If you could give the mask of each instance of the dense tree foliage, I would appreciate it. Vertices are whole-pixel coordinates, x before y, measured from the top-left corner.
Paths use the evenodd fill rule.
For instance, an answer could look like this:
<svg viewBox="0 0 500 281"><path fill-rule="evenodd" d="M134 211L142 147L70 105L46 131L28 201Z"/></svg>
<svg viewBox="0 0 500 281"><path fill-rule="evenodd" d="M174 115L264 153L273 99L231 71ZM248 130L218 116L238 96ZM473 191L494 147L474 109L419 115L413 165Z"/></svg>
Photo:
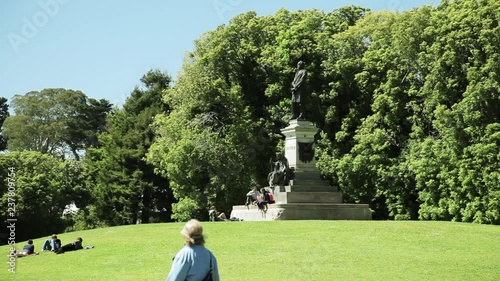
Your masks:
<svg viewBox="0 0 500 281"><path fill-rule="evenodd" d="M400 14L376 13L369 15L348 31L333 38L332 46L337 50L358 50L357 55L339 52L339 59L332 60L330 69L334 73L352 73L349 90L358 90L358 100L350 103L349 110L354 114L335 119L341 126L333 137L326 131L321 142L322 152L318 165L335 180L352 201L370 203L376 217L403 219L431 219L500 223L499 194L497 165L499 155L496 140L498 126L499 78L499 4L495 1L444 1L438 8L425 7ZM334 87L335 99L343 93ZM335 86L343 83L341 78Z"/></svg>
<svg viewBox="0 0 500 281"><path fill-rule="evenodd" d="M6 119L4 125L4 134L8 139L8 149L12 151L29 150L52 154L65 159L70 153L73 158L78 160L83 149L97 146L96 134L104 130L106 117L111 109L111 104L106 100L89 99L83 92L58 88L56 89L45 89L39 92L33 91L23 95L17 95L13 98L11 106L16 114Z"/></svg>
<svg viewBox="0 0 500 281"><path fill-rule="evenodd" d="M84 195L85 187L81 184L83 183L81 162L73 160L62 160L39 152L24 151L20 152L10 152L6 154L0 154L0 192L1 196L0 201L0 218L3 222L9 219L16 219L16 240L23 240L62 232L68 225L63 216L63 212L66 206L73 203L79 205L83 199L89 195Z"/></svg>
<svg viewBox="0 0 500 281"><path fill-rule="evenodd" d="M252 12L240 15L197 40L195 50L188 54L175 88L168 90L164 96L172 107L171 112L155 119L157 138L147 157L169 179L179 203L173 208L177 220L199 215L210 204L216 204L225 209L239 201L247 188L254 183L262 184L269 169L267 162L274 149L282 145L279 129L286 126L290 112L290 84L297 61L306 60L311 96L306 105L309 119L321 129L317 144L318 167L332 182L340 187L348 202L369 203L377 219L430 219L500 223L500 210L498 121L500 60L500 4L493 0L444 1L437 7L426 6L402 13L373 12L357 7L346 7L327 13L315 10L292 12L281 10L274 15L258 17Z"/></svg>
<svg viewBox="0 0 500 281"><path fill-rule="evenodd" d="M157 118L156 123L157 140L150 149L149 160L170 179L173 191L179 202L174 208L174 218L182 220L195 216L201 217L206 216L206 208L213 203L221 210L229 211L231 206L242 202L246 190L253 184L263 184L270 167L268 162L281 139L279 129L285 126L290 114L289 84L293 78L294 66L299 59L306 60L314 91L322 91L324 80L321 63L323 52L318 43L322 39L345 30L367 11L356 7L349 7L326 14L316 10L291 13L283 9L275 15L258 18L253 11L232 19L230 23L206 34L196 41L196 50L188 55L175 88L168 90L165 96L173 111Z"/></svg>
<svg viewBox="0 0 500 281"><path fill-rule="evenodd" d="M438 7L426 6L402 13L376 12L353 6L326 12L314 10L290 12L282 8L274 15L259 17L253 12L242 14L195 41L195 49L186 56L182 70L172 88L169 76L157 70L149 72L140 79L144 86L134 89L124 106L107 116L112 107L107 101L90 99L77 90L48 89L15 97L11 105L16 115L9 117L5 101L0 100L0 122L6 117L2 132L8 139L9 154L0 155L2 204L6 204L8 167L16 167L20 224L36 224L40 231L32 234L45 234L65 226L60 215L65 205L74 202L81 210L76 216L76 228L144 222L207 218L207 206L216 205L219 210L229 211L232 205L243 203L245 191L253 185L265 185L271 157L277 149L283 149L283 137L279 131L288 124L290 116L290 87L298 60L305 60L310 94L306 102L307 118L319 128L316 149L317 164L322 174L341 189L347 202L368 203L377 219L404 219L445 220L500 224L500 26L500 2L493 0L445 0ZM78 160L82 149L86 149L84 162L57 159L71 154ZM44 153L20 152L15 150L32 150ZM0 217L7 218L6 207Z"/></svg>
<svg viewBox="0 0 500 281"><path fill-rule="evenodd" d="M88 182L94 198L88 208L82 210L85 224L79 227L91 227L99 225L115 225L135 223L139 221L146 223L153 221L171 221L171 205L175 200L170 189L168 180L164 177L155 174L153 166L145 162L145 155L154 139L151 123L156 115L167 111L168 107L162 100L163 91L169 88L170 80L169 76L157 70L152 70L142 77L141 82L145 85L144 89L136 87L124 104L123 108L111 114L108 123L108 132L99 135L99 140L101 147L89 150L85 160L87 170Z"/></svg>
<svg viewBox="0 0 500 281"><path fill-rule="evenodd" d="M0 97L0 151L6 150L7 146L7 141L3 133L3 124L6 118L10 115L8 110L9 108L8 101L5 97Z"/></svg>

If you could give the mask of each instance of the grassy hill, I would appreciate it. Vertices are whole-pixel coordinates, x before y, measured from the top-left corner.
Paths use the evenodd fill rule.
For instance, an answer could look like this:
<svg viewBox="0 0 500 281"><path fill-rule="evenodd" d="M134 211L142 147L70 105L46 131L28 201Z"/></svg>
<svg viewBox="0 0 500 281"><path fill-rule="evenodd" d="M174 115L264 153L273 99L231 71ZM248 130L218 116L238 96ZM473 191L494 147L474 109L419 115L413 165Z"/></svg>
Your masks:
<svg viewBox="0 0 500 281"><path fill-rule="evenodd" d="M213 251L218 260L222 281L263 280L284 280L288 281L319 280L472 280L500 280L500 226L443 222L363 221L273 221L269 222L231 222L203 223L207 237L207 247ZM83 238L83 245L95 245L94 249L76 251L58 255L48 253L17 259L16 273L8 273L8 246L0 247L4 260L0 276L0 280L56 281L61 280L104 280L108 281L141 280L164 280L169 272L172 258L182 246L182 239L179 233L183 223L171 223L114 227L69 233L59 235L64 245L79 236ZM36 251L40 250L44 237L34 240ZM16 246L22 248L24 241Z"/></svg>

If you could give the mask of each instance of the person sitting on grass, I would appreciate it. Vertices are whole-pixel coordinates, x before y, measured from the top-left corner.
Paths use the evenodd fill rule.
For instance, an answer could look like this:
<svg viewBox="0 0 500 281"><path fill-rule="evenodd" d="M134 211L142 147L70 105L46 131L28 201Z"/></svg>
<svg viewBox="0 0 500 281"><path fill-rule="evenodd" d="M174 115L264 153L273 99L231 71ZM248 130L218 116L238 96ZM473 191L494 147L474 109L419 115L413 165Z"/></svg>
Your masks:
<svg viewBox="0 0 500 281"><path fill-rule="evenodd" d="M71 251L75 251L78 250L83 249L82 243L83 241L84 240L80 237L78 237L75 241L68 244L62 246L56 250L56 254L59 254Z"/></svg>
<svg viewBox="0 0 500 281"><path fill-rule="evenodd" d="M53 234L50 240L47 239L42 246L42 252L47 251L52 251L54 252L61 247L61 240L57 238L57 234Z"/></svg>
<svg viewBox="0 0 500 281"><path fill-rule="evenodd" d="M18 253L15 255L19 258L20 257L28 256L34 254L34 248L33 241L34 240L30 239L28 241L28 244L24 246L22 250Z"/></svg>
<svg viewBox="0 0 500 281"><path fill-rule="evenodd" d="M217 211L215 206L211 206L210 210L209 211L209 220L213 222L216 221L227 221L227 218L224 212L220 212L220 213Z"/></svg>

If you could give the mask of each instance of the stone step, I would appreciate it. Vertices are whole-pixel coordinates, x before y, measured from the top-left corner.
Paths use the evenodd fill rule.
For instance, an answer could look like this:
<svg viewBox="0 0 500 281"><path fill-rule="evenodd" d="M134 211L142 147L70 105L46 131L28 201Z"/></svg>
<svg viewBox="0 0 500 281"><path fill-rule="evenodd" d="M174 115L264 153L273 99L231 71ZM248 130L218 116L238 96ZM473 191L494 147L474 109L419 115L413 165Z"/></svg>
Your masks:
<svg viewBox="0 0 500 281"><path fill-rule="evenodd" d="M295 184L292 186L286 186L284 187L284 191L291 192L336 192L338 191L337 187L325 185L315 185L299 184Z"/></svg>
<svg viewBox="0 0 500 281"><path fill-rule="evenodd" d="M314 172L307 173L295 172L294 177L295 180L303 179L308 180L323 180L319 172L314 173Z"/></svg>
<svg viewBox="0 0 500 281"><path fill-rule="evenodd" d="M266 213L261 212L256 206L243 206L245 205L234 206L230 216L248 221L291 220L371 220L371 212L367 204L355 204L333 203L291 203L289 204L269 204L268 209Z"/></svg>
<svg viewBox="0 0 500 281"><path fill-rule="evenodd" d="M285 192L275 193L276 201L280 203L289 203L287 204L294 203L342 203L342 192L297 192Z"/></svg>
<svg viewBox="0 0 500 281"><path fill-rule="evenodd" d="M319 204L297 203L292 204L277 204L277 207L280 207L284 209L279 216L274 218L281 220L371 220L372 215L368 205L366 204Z"/></svg>
<svg viewBox="0 0 500 281"><path fill-rule="evenodd" d="M304 163L297 163L294 165L290 165L290 167L292 167L298 172L308 172L319 173L319 171L316 166L315 162L313 161L314 162Z"/></svg>
<svg viewBox="0 0 500 281"><path fill-rule="evenodd" d="M314 179L306 179L298 178L300 179L295 179L290 181L290 185L314 185L325 186L329 186L329 182L320 178Z"/></svg>
<svg viewBox="0 0 500 281"><path fill-rule="evenodd" d="M353 208L359 206L364 207L368 207L368 204L363 204L341 203L291 203L285 204L275 203L273 204L268 204L269 209L273 208L277 208L277 209L281 208L286 205L287 207L291 207L295 208L299 207L308 208L328 208L332 207L339 208ZM255 205L251 205L247 206L243 205L233 205L233 210L258 210L258 207Z"/></svg>
<svg viewBox="0 0 500 281"><path fill-rule="evenodd" d="M233 206L233 208L230 217L235 217L244 221L269 221L274 220L280 216L284 209L275 204L268 204L268 209L265 213L260 211L257 206L253 205L248 206L242 205Z"/></svg>
<svg viewBox="0 0 500 281"><path fill-rule="evenodd" d="M258 207L255 205L251 205L247 206L243 205L234 205L233 208L233 210L257 210L258 212ZM281 208L277 205L279 204L268 204L268 209L277 208Z"/></svg>

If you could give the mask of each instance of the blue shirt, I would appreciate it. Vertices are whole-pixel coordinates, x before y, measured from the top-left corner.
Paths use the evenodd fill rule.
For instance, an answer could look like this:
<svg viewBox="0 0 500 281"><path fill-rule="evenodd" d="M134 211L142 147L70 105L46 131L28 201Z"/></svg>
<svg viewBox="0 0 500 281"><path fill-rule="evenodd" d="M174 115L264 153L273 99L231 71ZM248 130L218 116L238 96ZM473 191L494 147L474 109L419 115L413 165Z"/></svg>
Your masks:
<svg viewBox="0 0 500 281"><path fill-rule="evenodd" d="M34 245L30 244L28 244L23 247L23 252L27 252L27 254L33 254L34 252Z"/></svg>
<svg viewBox="0 0 500 281"><path fill-rule="evenodd" d="M171 269L166 281L202 281L210 270L210 260L213 271L213 280L220 281L216 259L210 251L201 245L186 246L186 245L177 253L173 261Z"/></svg>

